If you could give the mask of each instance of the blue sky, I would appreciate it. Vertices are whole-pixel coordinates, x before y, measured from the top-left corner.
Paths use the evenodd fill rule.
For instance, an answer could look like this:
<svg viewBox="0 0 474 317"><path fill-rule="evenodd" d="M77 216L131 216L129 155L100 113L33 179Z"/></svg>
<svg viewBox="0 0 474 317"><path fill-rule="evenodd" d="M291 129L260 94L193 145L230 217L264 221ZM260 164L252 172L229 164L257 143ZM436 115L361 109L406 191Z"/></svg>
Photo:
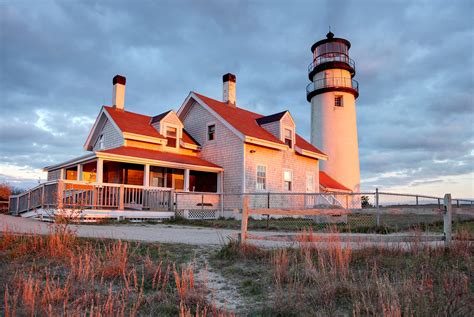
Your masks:
<svg viewBox="0 0 474 317"><path fill-rule="evenodd" d="M236 73L238 102L243 107L266 115L289 108L296 121L299 132L309 138L310 105L306 100L307 66L311 61L310 47L316 41L325 37L329 24L334 34L352 41L351 56L355 61L360 89L357 107L362 183L364 189L380 189L441 195L447 191L458 197L474 197L474 48L474 1L214 1L13 1L0 1L0 179L22 187L32 186L42 174L41 167L83 154L82 146L101 105L111 103L111 79L116 73L127 76L126 109L151 115L178 108L191 89L220 100L222 87L221 76L228 72Z"/></svg>

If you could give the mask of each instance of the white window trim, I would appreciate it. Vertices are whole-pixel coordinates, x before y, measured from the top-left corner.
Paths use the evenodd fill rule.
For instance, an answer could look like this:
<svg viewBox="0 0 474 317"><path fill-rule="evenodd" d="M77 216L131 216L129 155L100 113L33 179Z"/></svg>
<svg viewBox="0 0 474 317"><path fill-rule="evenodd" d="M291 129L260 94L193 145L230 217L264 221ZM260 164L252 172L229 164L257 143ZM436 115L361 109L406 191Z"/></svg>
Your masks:
<svg viewBox="0 0 474 317"><path fill-rule="evenodd" d="M182 139L182 131L181 126L174 124L168 123L164 123L163 125L163 129L164 133L163 134L166 139L167 137L167 131L168 127L177 129L176 130L176 146L173 148L177 149L179 148L179 144L181 139ZM168 148L172 148L174 147L169 147L168 145L164 146Z"/></svg>
<svg viewBox="0 0 474 317"><path fill-rule="evenodd" d="M214 142L216 140L217 134L217 126L216 122L208 122L206 125L206 141L209 142ZM214 133L214 138L213 140L209 140L209 126L212 126L213 124L215 128Z"/></svg>
<svg viewBox="0 0 474 317"><path fill-rule="evenodd" d="M294 179L293 170L289 169L283 169L282 176L282 185L283 191L287 191L290 192L294 191ZM286 190L285 185L285 172L288 172L288 170L291 174L291 190Z"/></svg>
<svg viewBox="0 0 474 317"><path fill-rule="evenodd" d="M294 150L295 146L296 137L295 128L291 126L285 125L281 125L280 134L280 138L283 143L285 142L285 129L291 130L292 134L292 147L288 149L293 150Z"/></svg>
<svg viewBox="0 0 474 317"><path fill-rule="evenodd" d="M258 164L257 163L255 172L256 180L255 187L256 191L259 191L264 192L268 191L268 169L267 165L263 164ZM258 186L258 167L261 166L265 168L265 184L264 189L259 189Z"/></svg>

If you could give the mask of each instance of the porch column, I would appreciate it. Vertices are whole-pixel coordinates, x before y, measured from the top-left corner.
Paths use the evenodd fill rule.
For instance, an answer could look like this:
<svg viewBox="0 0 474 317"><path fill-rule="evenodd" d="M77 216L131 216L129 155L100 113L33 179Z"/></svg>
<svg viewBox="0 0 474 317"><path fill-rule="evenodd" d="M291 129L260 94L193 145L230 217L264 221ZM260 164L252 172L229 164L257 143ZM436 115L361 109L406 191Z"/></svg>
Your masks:
<svg viewBox="0 0 474 317"><path fill-rule="evenodd" d="M223 193L224 189L223 188L223 172L219 172L221 173L218 173L217 180L217 192L222 193Z"/></svg>
<svg viewBox="0 0 474 317"><path fill-rule="evenodd" d="M96 183L103 183L103 159L101 158L97 158L96 178Z"/></svg>
<svg viewBox="0 0 474 317"><path fill-rule="evenodd" d="M65 178L66 172L65 174L65 169L63 168L60 169L60 174L59 178L60 180L64 180Z"/></svg>
<svg viewBox="0 0 474 317"><path fill-rule="evenodd" d="M82 181L82 178L83 168L82 164L78 164L77 167L77 179L78 181Z"/></svg>
<svg viewBox="0 0 474 317"><path fill-rule="evenodd" d="M149 164L145 164L144 167L144 177L143 184L145 187L149 187L150 183L150 166Z"/></svg>
<svg viewBox="0 0 474 317"><path fill-rule="evenodd" d="M190 171L189 169L185 169L184 172L184 191L189 192L190 188L189 189L190 185L189 180L190 175Z"/></svg>

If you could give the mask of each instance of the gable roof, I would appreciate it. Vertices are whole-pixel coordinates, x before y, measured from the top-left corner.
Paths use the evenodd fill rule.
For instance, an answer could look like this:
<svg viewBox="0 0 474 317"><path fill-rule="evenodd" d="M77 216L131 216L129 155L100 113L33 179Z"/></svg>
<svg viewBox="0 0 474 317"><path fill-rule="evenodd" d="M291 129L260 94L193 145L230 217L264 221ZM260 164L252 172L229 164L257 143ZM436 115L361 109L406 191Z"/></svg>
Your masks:
<svg viewBox="0 0 474 317"><path fill-rule="evenodd" d="M165 137L158 132L150 123L151 116L148 116L123 110L118 110L113 107L108 106L104 106L104 108L122 132L126 132L158 138L165 139Z"/></svg>
<svg viewBox="0 0 474 317"><path fill-rule="evenodd" d="M198 157L170 152L139 148L133 147L123 146L121 147L98 151L96 151L96 155L102 153L123 156L152 160L158 161L175 163L189 165L208 167L218 169L222 169L221 167L213 163L207 161Z"/></svg>
<svg viewBox="0 0 474 317"><path fill-rule="evenodd" d="M163 113L158 115L151 118L150 124L151 124L161 121L165 116L169 114L172 110L168 110L170 111L167 111Z"/></svg>
<svg viewBox="0 0 474 317"><path fill-rule="evenodd" d="M278 121L289 111L287 110L281 112L267 116L259 118L256 120L259 125L266 124L273 122Z"/></svg>
<svg viewBox="0 0 474 317"><path fill-rule="evenodd" d="M340 183L323 171L319 171L319 182L320 186L325 187L323 188L339 191L337 190L344 191L351 191L351 190Z"/></svg>
<svg viewBox="0 0 474 317"><path fill-rule="evenodd" d="M132 112L122 110L118 110L113 107L108 106L104 106L104 109L110 116L122 132L126 132L130 133L164 139L166 138L158 132L152 125L152 119L159 117L158 121L162 119L168 114L173 110L171 110L163 113L157 116L153 117ZM199 146L201 145L190 136L188 132L183 129L182 140L186 143L193 144Z"/></svg>
<svg viewBox="0 0 474 317"><path fill-rule="evenodd" d="M279 139L258 124L258 120L264 121L269 120L280 120L275 118L280 118L284 116L287 111L285 111L269 116L265 116L237 107L228 105L228 104L205 96L195 92L193 92L199 99L207 105L220 116L237 130L244 135L280 144L284 144L284 142ZM299 135L297 133L296 136L295 145L304 150L316 153L325 156L327 155L312 145Z"/></svg>

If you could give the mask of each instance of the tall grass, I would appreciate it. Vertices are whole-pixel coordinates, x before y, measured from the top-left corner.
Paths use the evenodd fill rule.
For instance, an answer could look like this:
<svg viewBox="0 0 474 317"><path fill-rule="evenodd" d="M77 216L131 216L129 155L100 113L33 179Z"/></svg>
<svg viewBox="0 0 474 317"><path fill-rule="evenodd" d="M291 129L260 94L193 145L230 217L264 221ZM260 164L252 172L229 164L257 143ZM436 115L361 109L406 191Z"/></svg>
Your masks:
<svg viewBox="0 0 474 317"><path fill-rule="evenodd" d="M192 265L183 266L161 256L153 257L138 250L139 245L121 241L106 241L78 239L73 232L66 230L53 230L49 235L16 235L10 232L4 232L0 238L0 251L1 263L0 282L4 290L0 314L6 316L50 316L54 315L83 316L133 316L142 315L181 316L223 315L227 314L206 301L207 290L205 286L194 281L194 269Z"/></svg>

